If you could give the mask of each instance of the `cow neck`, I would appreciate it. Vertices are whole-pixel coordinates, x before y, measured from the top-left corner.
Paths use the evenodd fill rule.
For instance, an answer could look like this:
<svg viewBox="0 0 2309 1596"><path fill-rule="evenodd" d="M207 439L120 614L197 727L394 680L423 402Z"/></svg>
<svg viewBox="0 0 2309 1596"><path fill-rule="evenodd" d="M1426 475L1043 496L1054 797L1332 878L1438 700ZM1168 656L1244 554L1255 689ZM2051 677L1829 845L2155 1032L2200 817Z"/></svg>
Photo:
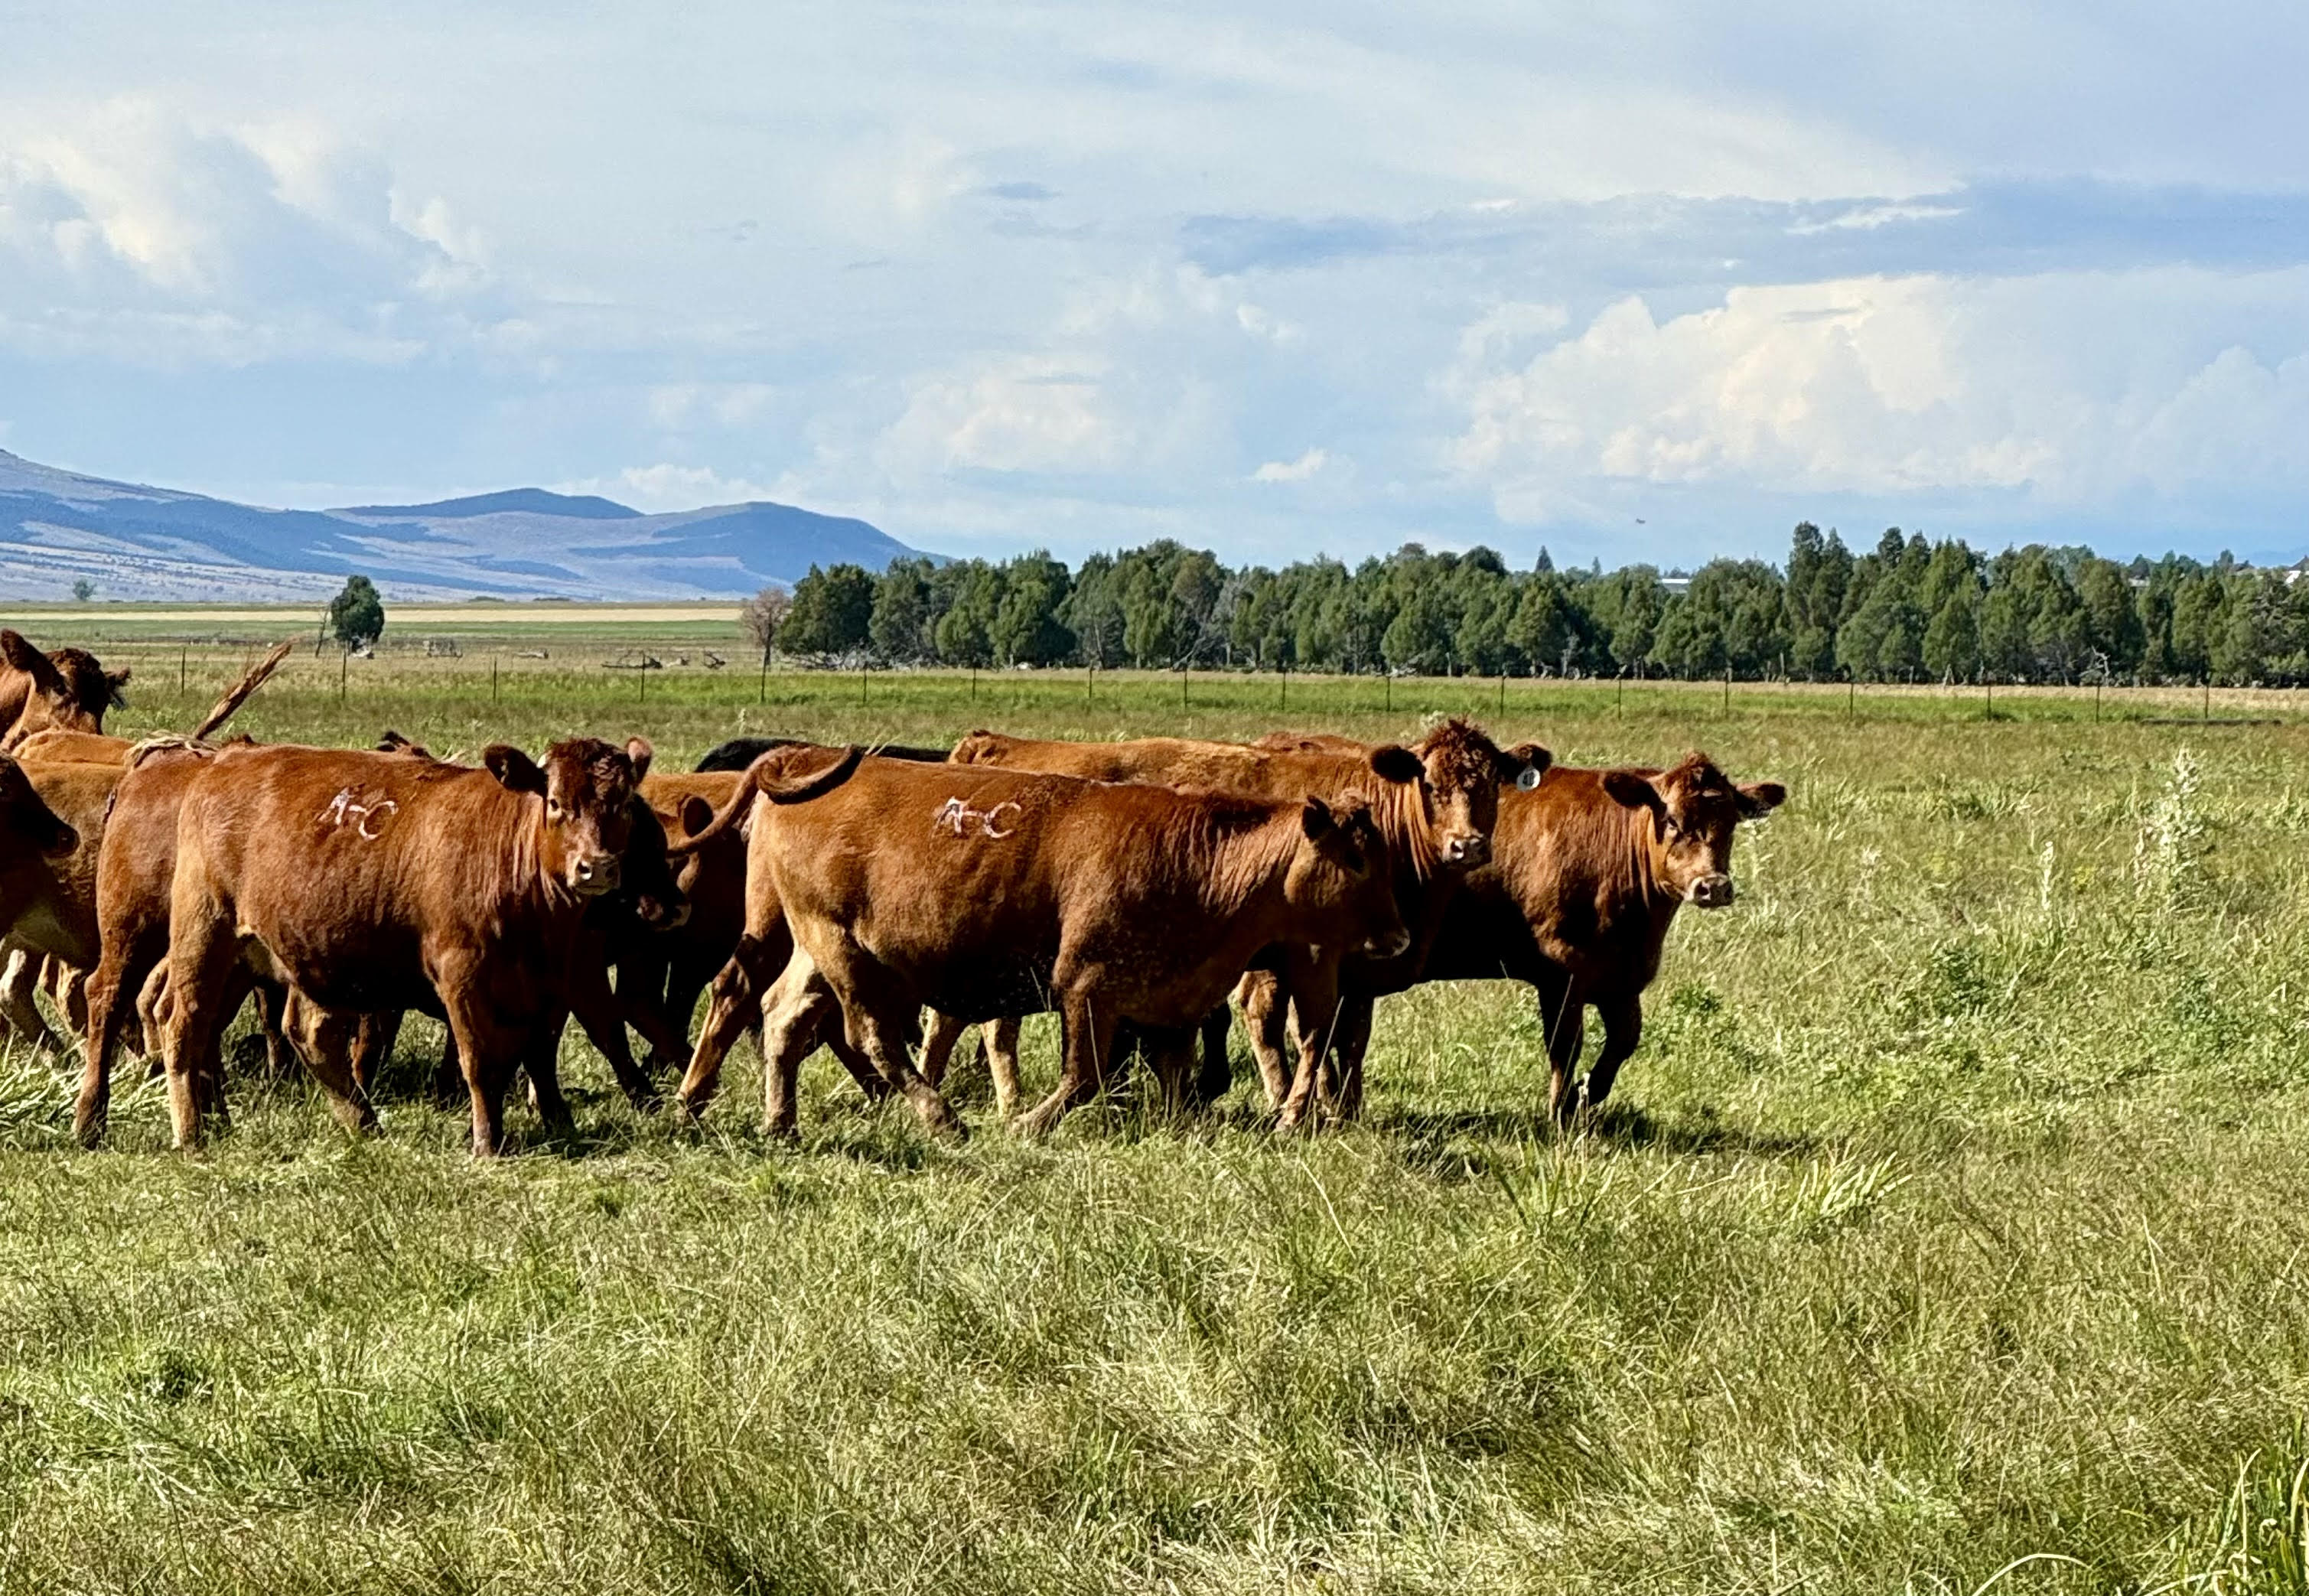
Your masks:
<svg viewBox="0 0 2309 1596"><path fill-rule="evenodd" d="M1260 825L1231 828L1219 820L1215 809L1203 809L1196 813L1197 828L1209 837L1211 867L1201 874L1203 901L1209 909L1230 917L1248 910L1263 892L1279 891L1302 837L1298 805L1262 805L1273 811ZM1194 857L1190 850L1179 856Z"/></svg>
<svg viewBox="0 0 2309 1596"><path fill-rule="evenodd" d="M1428 787L1424 780L1405 783L1381 782L1370 802L1389 849L1395 857L1397 880L1403 880L1406 872L1411 884L1425 887L1441 870L1444 863L1434 841L1432 814L1428 802Z"/></svg>
<svg viewBox="0 0 2309 1596"><path fill-rule="evenodd" d="M1630 860L1630 878L1634 883L1639 898L1655 922L1664 923L1673 916L1682 899L1664 888L1656 864L1658 844L1657 820L1648 808L1631 808L1625 810Z"/></svg>
<svg viewBox="0 0 2309 1596"><path fill-rule="evenodd" d="M492 819L502 817L504 848L474 846L474 857L500 861L498 880L487 882L484 897L500 906L500 915L550 924L565 919L574 927L585 901L557 876L549 876L541 867L540 838L545 826L544 798L533 794L513 793L497 783L494 776L482 771L475 775L509 802L494 805Z"/></svg>

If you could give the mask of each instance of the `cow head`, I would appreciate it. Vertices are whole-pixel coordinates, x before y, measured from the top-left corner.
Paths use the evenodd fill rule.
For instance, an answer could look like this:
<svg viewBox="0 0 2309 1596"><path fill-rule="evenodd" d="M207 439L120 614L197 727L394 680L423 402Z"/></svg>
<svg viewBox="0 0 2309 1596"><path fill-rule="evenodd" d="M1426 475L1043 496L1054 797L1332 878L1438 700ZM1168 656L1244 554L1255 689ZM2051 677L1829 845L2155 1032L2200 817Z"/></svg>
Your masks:
<svg viewBox="0 0 2309 1596"><path fill-rule="evenodd" d="M1693 751L1673 768L1654 775L1622 768L1604 772L1604 789L1618 803L1647 812L1650 824L1652 872L1657 889L1674 899L1703 908L1723 907L1733 901L1735 889L1729 872L1735 826L1742 820L1760 817L1786 801L1786 787L1777 783L1734 785L1706 756Z"/></svg>
<svg viewBox="0 0 2309 1596"><path fill-rule="evenodd" d="M1552 760L1548 750L1530 742L1503 751L1477 725L1456 716L1437 725L1408 750L1379 749L1372 757L1375 769L1382 754L1409 752L1424 778L1429 806L1428 833L1437 855L1450 869L1471 869L1489 862L1492 835L1497 820L1499 787L1505 783L1527 790L1535 786Z"/></svg>
<svg viewBox="0 0 2309 1596"><path fill-rule="evenodd" d="M0 754L0 849L13 854L23 849L45 858L56 859L70 854L79 847L81 839L75 828L53 812L14 759Z"/></svg>
<svg viewBox="0 0 2309 1596"><path fill-rule="evenodd" d="M621 882L614 899L646 929L668 932L678 928L688 920L690 902L667 849L668 831L663 819L637 794L631 801L634 813L629 841L622 854Z"/></svg>
<svg viewBox="0 0 2309 1596"><path fill-rule="evenodd" d="M125 701L123 690L132 673L130 667L108 672L92 654L73 646L43 654L15 630L0 629L0 673L16 679L0 689L0 700L18 705L13 724L0 728L0 742L9 746L37 732L49 728L101 733L104 713Z"/></svg>
<svg viewBox="0 0 2309 1596"><path fill-rule="evenodd" d="M1286 878L1285 898L1295 906L1343 921L1353 951L1374 958L1392 958L1405 950L1411 940L1401 915L1387 861L1385 839L1365 803L1352 800L1336 805L1312 795L1304 800L1301 818L1303 843Z"/></svg>
<svg viewBox="0 0 2309 1596"><path fill-rule="evenodd" d="M537 855L540 872L550 880L582 898L598 897L618 889L622 875L622 859L634 832L637 786L651 763L652 748L644 739L632 739L621 749L598 740L582 737L552 744L541 767L516 748L499 743L484 750L484 763L498 782L511 791L538 799Z"/></svg>

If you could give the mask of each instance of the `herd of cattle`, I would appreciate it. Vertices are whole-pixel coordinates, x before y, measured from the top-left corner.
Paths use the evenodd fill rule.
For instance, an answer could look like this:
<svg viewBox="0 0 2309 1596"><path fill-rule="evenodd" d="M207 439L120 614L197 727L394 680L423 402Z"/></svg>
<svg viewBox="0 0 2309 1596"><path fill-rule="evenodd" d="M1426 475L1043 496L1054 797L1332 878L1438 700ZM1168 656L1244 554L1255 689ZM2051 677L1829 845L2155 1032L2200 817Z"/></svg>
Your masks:
<svg viewBox="0 0 2309 1596"><path fill-rule="evenodd" d="M1467 721L1445 721L1408 748L1281 733L1248 745L1169 739L1078 744L973 733L952 750L836 748L760 737L723 743L689 774L653 772L648 742L558 742L540 759L493 744L477 768L448 762L393 734L367 751L206 740L280 658L239 682L193 734L130 742L101 730L127 678L75 647L45 653L0 629L0 1028L48 1040L32 993L42 983L84 1037L76 1132L91 1146L104 1135L112 1055L133 1045L164 1070L176 1143L189 1147L223 1107L223 1028L252 999L276 1062L294 1049L349 1125L374 1126L370 1089L408 1010L446 1021L445 1085L470 1101L475 1153L501 1148L506 1097L518 1071L548 1125L568 1123L556 1064L563 1027L575 1017L637 1106L655 1106L659 1077L679 1069L680 1109L702 1112L739 1032L759 1026L767 1129L792 1133L798 1065L823 1045L876 1100L902 1095L934 1133L964 1134L939 1085L964 1028L979 1023L1001 1116L1016 1109L1018 1017L1054 1010L1061 1018L1061 1078L1015 1125L1041 1133L1143 1057L1173 1111L1207 1104L1230 1088L1231 994L1282 1129L1355 1116L1375 999L1426 980L1515 978L1535 987L1560 1122L1601 1102L1640 1036L1640 1001L1677 908L1728 904L1734 827L1785 800L1777 783L1736 785L1698 753L1666 769L1568 769L1530 743L1504 750ZM1605 1028L1597 1059L1575 1083L1588 1006Z"/></svg>

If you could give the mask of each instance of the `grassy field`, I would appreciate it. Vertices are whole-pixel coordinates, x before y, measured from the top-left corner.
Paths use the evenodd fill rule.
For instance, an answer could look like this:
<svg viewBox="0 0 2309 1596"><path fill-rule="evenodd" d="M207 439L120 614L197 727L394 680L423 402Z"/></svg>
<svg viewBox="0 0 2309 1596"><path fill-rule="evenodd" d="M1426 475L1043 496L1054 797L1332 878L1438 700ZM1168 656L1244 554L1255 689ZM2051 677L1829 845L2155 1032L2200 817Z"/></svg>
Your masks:
<svg viewBox="0 0 2309 1596"><path fill-rule="evenodd" d="M2110 695L1965 693L1629 685L1472 682L1192 678L1124 676L603 672L631 630L549 643L547 658L352 661L301 657L241 717L255 735L354 743L390 724L443 750L641 729L679 764L738 730L930 742L984 724L1047 734L1251 734L1283 724L1407 736L1429 711L1469 710L1574 762L1663 760L1700 745L1742 777L1787 781L1792 802L1740 843L1738 906L1682 918L1610 1116L1568 1141L1544 1129L1540 1033L1526 991L1501 984L1428 988L1381 1005L1368 1123L1345 1134L1278 1144L1241 1085L1207 1124L1165 1127L1135 1097L1079 1115L1038 1147L998 1133L982 1071L964 1065L955 1091L980 1133L964 1149L929 1146L904 1111L873 1115L829 1058L808 1067L800 1150L759 1140L749 1051L698 1136L630 1113L582 1042L567 1045L583 1140L549 1144L517 1114L518 1157L473 1167L463 1122L413 1095L437 1031L412 1022L381 1139L348 1141L304 1082L236 1078L234 1132L199 1158L168 1155L161 1096L123 1079L110 1151L69 1151L68 1059L0 1056L0 1587L29 1591L852 1591L2219 1592L2309 1590L2309 1288L2308 731L2282 694ZM238 646L177 651L148 638L126 726L184 724L238 668ZM1029 1086L1055 1073L1054 1027L1029 1022Z"/></svg>

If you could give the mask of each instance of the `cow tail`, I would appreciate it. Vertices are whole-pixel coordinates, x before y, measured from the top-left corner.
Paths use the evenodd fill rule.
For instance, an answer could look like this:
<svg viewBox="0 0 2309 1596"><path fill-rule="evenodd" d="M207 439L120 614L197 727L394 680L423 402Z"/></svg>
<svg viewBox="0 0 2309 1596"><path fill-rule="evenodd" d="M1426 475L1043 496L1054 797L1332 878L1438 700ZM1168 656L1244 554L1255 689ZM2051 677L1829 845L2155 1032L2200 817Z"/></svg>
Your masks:
<svg viewBox="0 0 2309 1596"><path fill-rule="evenodd" d="M800 777L786 776L773 778L757 765L753 769L749 785L774 803L787 804L802 802L816 798L847 781L860 762L864 751L859 745L846 745L834 765L814 775Z"/></svg>
<svg viewBox="0 0 2309 1596"><path fill-rule="evenodd" d="M841 758L826 769L799 778L771 771L772 761L782 762L787 750L769 750L754 760L725 803L701 831L680 838L669 837L666 852L671 857L686 856L739 825L748 814L757 794L778 803L800 803L845 782L861 759L864 751L854 744L843 747Z"/></svg>

